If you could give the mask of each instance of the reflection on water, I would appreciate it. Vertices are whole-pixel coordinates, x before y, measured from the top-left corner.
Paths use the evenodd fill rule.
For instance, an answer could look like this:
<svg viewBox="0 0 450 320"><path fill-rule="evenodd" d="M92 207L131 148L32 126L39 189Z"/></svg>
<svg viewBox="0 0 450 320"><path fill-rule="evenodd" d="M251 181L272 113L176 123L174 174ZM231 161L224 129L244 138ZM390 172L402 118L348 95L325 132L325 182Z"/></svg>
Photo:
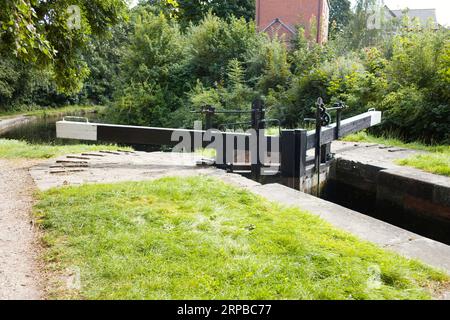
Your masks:
<svg viewBox="0 0 450 320"><path fill-rule="evenodd" d="M58 139L56 136L56 122L62 120L61 116L49 116L38 118L25 124L20 125L12 129L5 133L0 135L0 138L19 140L26 141L30 143L37 144L63 145L84 144L112 144L110 143L103 143L100 141L96 142L66 139ZM161 146L141 145L120 145L123 146L130 146L139 151L145 151L152 152L161 150ZM97 114L92 113L86 116L90 122L105 123L105 121Z"/></svg>
<svg viewBox="0 0 450 320"><path fill-rule="evenodd" d="M48 117L40 117L30 122L16 127L1 135L0 136L1 138L21 140L36 144L66 145L73 144L78 144L82 143L87 144L94 144L91 142L74 140L56 139L56 122L62 120L62 117L46 116ZM90 114L88 119L93 122L100 120L96 114Z"/></svg>

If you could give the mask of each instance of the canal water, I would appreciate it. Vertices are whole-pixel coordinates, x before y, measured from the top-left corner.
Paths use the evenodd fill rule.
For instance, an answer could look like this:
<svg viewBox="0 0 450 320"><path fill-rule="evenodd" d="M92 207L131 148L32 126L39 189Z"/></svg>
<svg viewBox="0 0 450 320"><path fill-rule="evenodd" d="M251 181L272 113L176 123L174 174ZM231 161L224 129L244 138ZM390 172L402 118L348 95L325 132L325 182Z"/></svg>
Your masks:
<svg viewBox="0 0 450 320"><path fill-rule="evenodd" d="M17 126L0 135L0 138L19 140L35 144L65 145L74 144L92 144L92 142L72 140L58 139L56 136L56 122L62 120L62 116L47 116L43 117L38 117L34 120ZM90 114L88 118L92 122L98 121L99 117L95 114Z"/></svg>
<svg viewBox="0 0 450 320"><path fill-rule="evenodd" d="M56 122L62 120L63 116L47 116L43 117L38 117L34 120L17 126L0 135L0 138L7 139L11 139L25 141L34 144L63 145L86 144L94 145L97 144L110 144L112 143L97 141L97 142L66 139L58 139L56 136ZM122 147L127 146L133 147L136 151L146 151L148 152L161 151L161 146L141 145L121 145ZM90 122L105 123L104 119L99 115L91 112L90 114L83 116L88 118Z"/></svg>

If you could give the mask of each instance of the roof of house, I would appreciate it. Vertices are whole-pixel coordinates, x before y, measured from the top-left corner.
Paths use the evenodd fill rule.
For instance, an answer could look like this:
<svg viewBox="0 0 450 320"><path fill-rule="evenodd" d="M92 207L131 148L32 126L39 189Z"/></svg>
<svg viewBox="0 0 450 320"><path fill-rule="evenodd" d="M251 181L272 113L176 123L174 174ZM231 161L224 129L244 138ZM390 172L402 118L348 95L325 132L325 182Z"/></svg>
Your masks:
<svg viewBox="0 0 450 320"><path fill-rule="evenodd" d="M263 29L263 32L265 32L269 30L271 28L277 25L284 28L289 32L293 34L295 34L295 28L284 23L281 19L277 18L273 20L268 26Z"/></svg>
<svg viewBox="0 0 450 320"><path fill-rule="evenodd" d="M418 18L421 23L423 24L427 24L430 20L430 18L432 22L437 24L437 22L436 9L409 9L405 10L390 10L396 17L400 18L404 15L405 11L407 13L405 14L411 18Z"/></svg>

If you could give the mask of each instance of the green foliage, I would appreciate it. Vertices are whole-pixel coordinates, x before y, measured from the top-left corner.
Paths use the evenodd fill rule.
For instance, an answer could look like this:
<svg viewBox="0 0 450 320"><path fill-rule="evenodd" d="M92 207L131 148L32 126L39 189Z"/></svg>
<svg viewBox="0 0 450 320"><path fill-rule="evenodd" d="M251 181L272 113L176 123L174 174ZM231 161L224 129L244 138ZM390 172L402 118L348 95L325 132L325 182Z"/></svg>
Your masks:
<svg viewBox="0 0 450 320"><path fill-rule="evenodd" d="M245 62L249 51L262 43L263 36L256 33L255 25L252 23L248 23L243 19L238 19L233 17L228 21L223 20L213 14L208 14L199 25L193 26L187 31L188 46L187 48L189 61L187 67L189 71L195 78L199 79L206 85L211 86L223 82L226 76L228 66L231 60L236 59L243 63Z"/></svg>
<svg viewBox="0 0 450 320"><path fill-rule="evenodd" d="M57 93L54 85L51 80L51 75L48 69L39 69L29 65L11 55L0 55L0 113L9 112L22 109L25 106L31 107L36 105L47 106L61 105L67 102L68 98Z"/></svg>
<svg viewBox="0 0 450 320"><path fill-rule="evenodd" d="M224 107L228 109L237 110L249 110L252 102L257 96L256 92L246 84L245 79L245 75L244 70L241 63L236 59L232 59L229 63L227 75L227 90L224 90L222 96L222 101L224 101Z"/></svg>
<svg viewBox="0 0 450 320"><path fill-rule="evenodd" d="M110 121L129 124L180 127L190 127L197 116L190 112L206 105L212 105L219 109L249 109L254 97L261 97L265 100L269 116L281 120L284 127L306 126L302 119L313 115L312 109L318 97L323 97L328 104L341 100L350 107L344 114L350 116L373 107L384 111L384 124L371 132L379 134L391 132L408 141L416 139L429 143L445 143L450 141L450 48L449 31L445 29L431 29L406 20L387 23L384 19L379 0L358 0L354 12L349 12L348 0L334 0L330 2L332 19L337 20L331 41L323 45L316 44L312 36L306 37L303 27L299 26L297 35L288 46L279 39L269 39L264 33L258 33L252 19L254 7L253 1L184 1L166 0L143 1L131 11L130 20L109 28L123 16L119 0L111 0L101 3L78 0L82 13L81 29L67 30L67 13L55 14L48 31L35 28L58 53L50 58L37 58L40 50L32 50L28 58L23 52L16 57L10 53L13 36L20 34L20 23L12 29L1 29L0 60L0 110L21 109L23 105L53 106L76 103L113 104L108 110ZM19 10L23 19L31 19L36 22L44 13L56 8L62 13L66 1L58 1L58 4L20 0L35 7L37 19L10 5L0 15L0 20L4 27L7 16ZM377 22L380 29L371 29L367 19L376 13L382 16ZM78 91L83 81L85 86L77 95L57 93L61 86L66 87L66 92ZM218 117L216 124L246 119ZM23 62L27 59L37 61L32 64Z"/></svg>
<svg viewBox="0 0 450 320"><path fill-rule="evenodd" d="M96 113L100 113L104 111L104 107L100 106L84 105L78 105L69 105L68 106L53 108L55 107L48 107L44 108L40 106L24 105L22 108L4 113L0 113L0 119L13 116L20 115L28 116L47 117L53 117L69 115L82 115Z"/></svg>
<svg viewBox="0 0 450 320"><path fill-rule="evenodd" d="M54 74L54 78L59 90L68 93L75 93L80 91L83 81L89 73L85 63L81 58L81 50L88 44L89 35L104 35L111 26L121 21L125 15L127 8L126 2L122 0L69 0L49 1L27 0L0 0L0 8L0 55L6 55L13 54L22 61L42 67L50 66Z"/></svg>
<svg viewBox="0 0 450 320"><path fill-rule="evenodd" d="M125 183L110 185L91 185L50 190L41 195L35 210L36 219L42 224L46 246L44 256L49 271L63 272L71 266L78 266L83 284L80 290L69 290L61 283L54 283L50 290L51 298L106 299L352 299L430 299L434 292L430 288L440 289L448 285L448 277L418 262L409 260L360 240L331 226L312 214L293 208L282 208L250 193L227 185L217 180L203 177L167 178L151 182Z"/></svg>
<svg viewBox="0 0 450 320"><path fill-rule="evenodd" d="M290 66L288 62L288 55L286 46L281 42L276 39L274 40L264 42L260 49L260 52L257 54L252 62L251 68L258 70L262 70L262 73L254 72L254 76L258 78L256 85L260 92L266 94L271 90L281 91L287 88L292 75L290 70Z"/></svg>
<svg viewBox="0 0 450 320"><path fill-rule="evenodd" d="M343 29L342 36L346 39L345 43L355 50L369 46L379 45L383 38L383 28L386 22L385 19L385 8L381 0L357 0L354 14L349 24Z"/></svg>
<svg viewBox="0 0 450 320"><path fill-rule="evenodd" d="M5 58L0 60L0 109L8 103L13 96L16 90L14 84L16 84L20 77L20 72L18 72L17 67L12 59L7 59Z"/></svg>
<svg viewBox="0 0 450 320"><path fill-rule="evenodd" d="M105 39L92 39L85 51L83 55L89 69L90 73L88 77L84 82L83 88L79 95L81 100L91 103L107 105L112 99L117 83L116 83L120 70L120 63L122 55L122 47L127 43L126 34L122 27L118 27L113 30L112 38Z"/></svg>
<svg viewBox="0 0 450 320"><path fill-rule="evenodd" d="M225 1L221 0L211 0L207 1L201 0L151 0L147 1L141 1L142 4L148 3L156 8L169 17L177 19L182 27L187 27L191 24L198 24L209 12L220 18L227 19L232 17L243 18L247 21L253 20L255 16L255 0L229 0Z"/></svg>
<svg viewBox="0 0 450 320"><path fill-rule="evenodd" d="M219 110L223 109L236 110L249 110L253 101L257 96L257 92L246 84L244 70L241 63L236 59L232 59L229 63L227 74L225 80L226 86L218 85L214 87L205 87L199 80L193 90L188 95L190 100L190 104L194 110L198 110L202 107L208 105L214 106ZM245 120L249 120L249 116L240 115L236 116L229 115L225 116L218 115L215 119L217 125L226 123L241 122Z"/></svg>
<svg viewBox="0 0 450 320"><path fill-rule="evenodd" d="M383 126L372 131L380 134L387 132L394 133L406 141L420 140L429 143L448 143L450 134L449 79L449 46L450 32L445 29L434 30L423 28L417 29L404 29L393 36L390 47L370 47L341 54L339 49L341 38L322 47L312 44L299 33L295 48L290 57L294 72L294 76L287 91L277 95L272 95L269 100L277 109L277 116L283 119L286 126L295 127L307 116L319 96L323 97L329 104L339 100L344 101L350 108L344 113L348 116L365 111L371 107L384 111Z"/></svg>
<svg viewBox="0 0 450 320"><path fill-rule="evenodd" d="M288 60L291 62L293 73L296 75L302 75L307 74L314 68L331 59L335 56L333 44L319 45L313 40L306 37L304 28L298 28L296 37L293 41L293 47Z"/></svg>
<svg viewBox="0 0 450 320"><path fill-rule="evenodd" d="M329 0L330 14L329 20L330 26L330 36L332 37L336 34L341 33L349 24L353 15L351 8L351 2L348 0Z"/></svg>
<svg viewBox="0 0 450 320"><path fill-rule="evenodd" d="M435 142L450 142L450 101L449 96L450 80L446 75L450 67L449 55L450 32L445 29L441 30L423 29L415 32L408 31L394 37L394 42L392 60L386 68L387 76L389 83L389 92L381 101L381 109L386 112L385 128L398 131L401 136L410 141L417 139L430 143Z"/></svg>
<svg viewBox="0 0 450 320"><path fill-rule="evenodd" d="M183 33L175 19L168 18L164 15L155 15L150 8L140 7L132 17L134 22L133 33L129 36L130 44L125 47L121 60L119 89L116 93L115 105L110 114L112 119L119 122L145 125L192 126L193 115L189 113L191 108L198 108L207 104L230 109L249 109L252 101L256 95L254 89L249 86L249 77L246 66L248 53L267 38L256 33L254 25L247 22L243 19L231 18L227 21L220 19L212 14L208 14L199 25L192 26Z"/></svg>
<svg viewBox="0 0 450 320"><path fill-rule="evenodd" d="M146 10L139 10L137 14L134 29L129 39L130 43L124 50L121 64L119 89L115 92L116 102L110 114L113 120L128 123L148 125L170 125L170 113L179 107L177 93L180 87L176 81L183 58L184 41L175 22L167 19L164 15L156 15Z"/></svg>

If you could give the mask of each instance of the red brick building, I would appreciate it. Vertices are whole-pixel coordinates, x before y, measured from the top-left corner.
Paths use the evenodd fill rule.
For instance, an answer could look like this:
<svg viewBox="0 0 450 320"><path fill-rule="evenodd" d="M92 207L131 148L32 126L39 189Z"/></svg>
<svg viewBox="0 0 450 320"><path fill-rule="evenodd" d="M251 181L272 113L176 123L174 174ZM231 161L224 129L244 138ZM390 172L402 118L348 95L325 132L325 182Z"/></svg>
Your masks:
<svg viewBox="0 0 450 320"><path fill-rule="evenodd" d="M319 43L327 42L328 37L329 15L329 9L328 0L256 0L256 22L259 31L267 32L271 37L275 34L288 40L294 36L298 25L304 26L306 35Z"/></svg>

